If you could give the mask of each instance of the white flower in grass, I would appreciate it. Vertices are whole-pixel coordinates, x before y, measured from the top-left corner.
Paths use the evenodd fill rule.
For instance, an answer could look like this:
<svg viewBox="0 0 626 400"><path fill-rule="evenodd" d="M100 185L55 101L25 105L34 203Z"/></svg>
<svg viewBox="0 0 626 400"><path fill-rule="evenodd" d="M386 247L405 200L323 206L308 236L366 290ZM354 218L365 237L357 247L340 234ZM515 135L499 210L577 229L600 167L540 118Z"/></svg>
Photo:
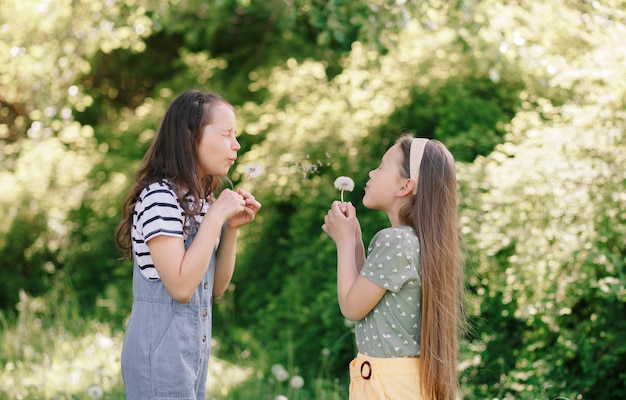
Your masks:
<svg viewBox="0 0 626 400"><path fill-rule="evenodd" d="M289 374L284 367L280 364L276 364L271 367L271 372L274 377L280 382L284 382L285 381L289 378Z"/></svg>
<svg viewBox="0 0 626 400"><path fill-rule="evenodd" d="M295 389L299 389L303 387L304 383L304 379L300 376L298 375L294 375L290 380L290 386Z"/></svg>
<svg viewBox="0 0 626 400"><path fill-rule="evenodd" d="M257 164L249 164L244 168L244 173L251 178L255 178L259 176L263 173L263 167Z"/></svg>
<svg viewBox="0 0 626 400"><path fill-rule="evenodd" d="M351 192L354 188L355 184L353 180L351 178L344 176L340 176L334 181L334 185L336 189L341 191L341 200L343 203L343 191L347 191Z"/></svg>
<svg viewBox="0 0 626 400"><path fill-rule="evenodd" d="M275 398L275 400L288 400L288 398L286 396L282 395L277 395Z"/></svg>
<svg viewBox="0 0 626 400"><path fill-rule="evenodd" d="M94 384L94 385L89 386L88 390L87 388L87 393L90 398L98 399L103 397L104 394L103 389L99 386Z"/></svg>

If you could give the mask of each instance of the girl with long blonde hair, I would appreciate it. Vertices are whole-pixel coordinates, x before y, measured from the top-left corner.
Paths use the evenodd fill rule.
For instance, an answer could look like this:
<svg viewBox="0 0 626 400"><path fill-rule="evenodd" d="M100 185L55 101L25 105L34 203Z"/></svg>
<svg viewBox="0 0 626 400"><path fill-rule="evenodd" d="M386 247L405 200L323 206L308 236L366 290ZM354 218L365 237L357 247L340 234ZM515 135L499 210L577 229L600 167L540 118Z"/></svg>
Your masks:
<svg viewBox="0 0 626 400"><path fill-rule="evenodd" d="M322 228L337 245L337 293L341 312L347 319L356 321L355 332L358 354L350 364L350 399L407 399L454 400L460 397L457 372L458 345L463 319L462 297L464 282L458 232L458 193L454 158L444 145L438 141L404 135L385 153L379 166L370 172L363 200L364 207L385 211L392 226L380 230L371 240L366 258L355 207L351 204L335 201L325 217Z"/></svg>

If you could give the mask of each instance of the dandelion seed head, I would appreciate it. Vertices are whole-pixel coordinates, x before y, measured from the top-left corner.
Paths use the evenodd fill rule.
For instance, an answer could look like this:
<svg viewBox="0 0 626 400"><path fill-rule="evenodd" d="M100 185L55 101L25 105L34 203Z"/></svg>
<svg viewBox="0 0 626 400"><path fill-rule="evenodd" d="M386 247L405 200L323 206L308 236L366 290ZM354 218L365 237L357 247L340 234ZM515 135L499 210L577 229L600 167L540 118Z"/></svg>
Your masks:
<svg viewBox="0 0 626 400"><path fill-rule="evenodd" d="M301 376L297 375L294 375L290 380L290 386L293 388L298 389L302 388L304 384L304 380Z"/></svg>
<svg viewBox="0 0 626 400"><path fill-rule="evenodd" d="M88 387L87 392L88 396L95 399L102 398L104 394L103 389L99 386L94 384Z"/></svg>
<svg viewBox="0 0 626 400"><path fill-rule="evenodd" d="M350 178L346 176L339 176L334 182L334 184L335 188L341 191L341 202L343 203L344 199L343 194L344 191L348 191L351 192L354 188L354 181Z"/></svg>
<svg viewBox="0 0 626 400"><path fill-rule="evenodd" d="M351 192L354 188L355 184L353 180L351 178L344 176L340 176L334 181L334 185L336 189L343 191L347 191Z"/></svg>
<svg viewBox="0 0 626 400"><path fill-rule="evenodd" d="M254 178L260 176L263 172L263 167L257 164L249 164L244 168L244 173L251 178Z"/></svg>
<svg viewBox="0 0 626 400"><path fill-rule="evenodd" d="M280 382L283 382L289 379L289 374L284 367L280 364L274 364L271 368L271 372L274 377Z"/></svg>

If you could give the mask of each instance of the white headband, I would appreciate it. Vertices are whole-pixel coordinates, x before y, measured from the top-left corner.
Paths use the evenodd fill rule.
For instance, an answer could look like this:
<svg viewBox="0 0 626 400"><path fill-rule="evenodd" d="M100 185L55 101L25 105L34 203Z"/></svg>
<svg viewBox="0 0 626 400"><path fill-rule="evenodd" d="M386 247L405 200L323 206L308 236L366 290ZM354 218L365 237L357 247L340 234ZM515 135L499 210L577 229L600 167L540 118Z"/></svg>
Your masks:
<svg viewBox="0 0 626 400"><path fill-rule="evenodd" d="M414 182L413 194L415 195L417 192L417 187L419 175L419 170L425 147L425 146L429 139L425 138L413 138L412 141L410 151L410 177Z"/></svg>

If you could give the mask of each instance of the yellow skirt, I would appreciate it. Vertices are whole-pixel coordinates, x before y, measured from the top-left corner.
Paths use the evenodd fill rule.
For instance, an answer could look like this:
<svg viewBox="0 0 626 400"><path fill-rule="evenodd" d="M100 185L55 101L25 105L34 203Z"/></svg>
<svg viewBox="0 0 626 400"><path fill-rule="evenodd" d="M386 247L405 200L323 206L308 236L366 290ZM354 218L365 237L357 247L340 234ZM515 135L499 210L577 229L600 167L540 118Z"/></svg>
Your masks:
<svg viewBox="0 0 626 400"><path fill-rule="evenodd" d="M350 364L350 374L351 378L349 396L349 400L380 400L384 399L395 400L402 400L406 399L417 400L421 399L420 391L419 372L420 359L416 357L398 358L383 358L369 357L359 353Z"/></svg>

